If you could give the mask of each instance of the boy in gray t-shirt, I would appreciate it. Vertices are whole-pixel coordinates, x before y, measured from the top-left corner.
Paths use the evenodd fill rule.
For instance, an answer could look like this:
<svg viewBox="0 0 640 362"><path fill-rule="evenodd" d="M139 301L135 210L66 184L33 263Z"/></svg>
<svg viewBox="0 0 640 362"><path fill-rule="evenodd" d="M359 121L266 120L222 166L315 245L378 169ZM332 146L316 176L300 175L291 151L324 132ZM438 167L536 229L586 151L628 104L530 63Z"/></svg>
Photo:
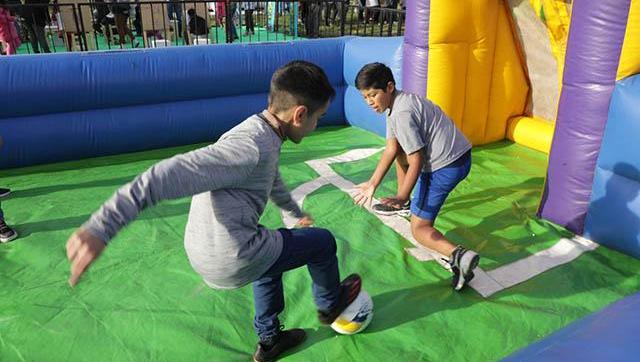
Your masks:
<svg viewBox="0 0 640 362"><path fill-rule="evenodd" d="M67 255L72 265L69 283L73 286L89 266L101 253L109 241L144 209L164 200L193 196L184 238L186 253L193 267L212 288L237 288L253 283L255 315L254 326L260 340L253 356L255 361L273 361L282 353L302 343L306 334L301 328L281 331L278 316L284 309L282 273L306 265L312 278L314 300L318 308L318 318L322 324L331 324L360 292L361 280L357 274L352 274L340 283L335 239L327 229L311 228L269 230L258 223L268 199L300 219L299 226L310 226L314 221L299 208L282 181L278 169L281 145L287 138L296 143L316 128L318 119L324 115L335 92L322 69L308 62L294 61L278 69L272 77L267 110L250 117L226 133L214 144L161 161L118 190L67 242Z"/></svg>
<svg viewBox="0 0 640 362"><path fill-rule="evenodd" d="M381 199L381 203L373 206L374 212L386 215L398 214L406 216L411 215L411 230L415 239L423 245L448 257L454 275L452 283L455 290L459 290L474 277L473 272L479 261L479 257L476 253L461 246L456 246L444 237L434 226L437 215L448 195L469 173L471 164L471 144L439 107L427 99L397 90L391 69L380 63L372 63L364 66L359 72L356 78L356 86L368 104L378 113L387 112L386 123L386 145L382 157L369 181L359 185L353 200L359 205L370 204L376 189L395 160L398 180L398 190L396 196ZM412 189L413 195L409 202Z"/></svg>

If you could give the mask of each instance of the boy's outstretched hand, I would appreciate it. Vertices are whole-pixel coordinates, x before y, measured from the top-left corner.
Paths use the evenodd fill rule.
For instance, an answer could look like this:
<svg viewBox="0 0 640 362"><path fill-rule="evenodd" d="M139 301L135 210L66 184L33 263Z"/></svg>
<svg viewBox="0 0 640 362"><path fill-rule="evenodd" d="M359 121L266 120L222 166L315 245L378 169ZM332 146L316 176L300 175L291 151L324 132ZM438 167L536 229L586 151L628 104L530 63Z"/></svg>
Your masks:
<svg viewBox="0 0 640 362"><path fill-rule="evenodd" d="M302 218L299 219L295 226L298 227L309 227L313 226L314 222L314 219L309 214L305 214Z"/></svg>
<svg viewBox="0 0 640 362"><path fill-rule="evenodd" d="M373 195L375 191L376 187L371 181L367 181L356 186L356 190L352 197L355 203L359 206L365 206L370 207L373 199Z"/></svg>
<svg viewBox="0 0 640 362"><path fill-rule="evenodd" d="M71 274L69 279L69 283L72 287L75 286L82 275L93 261L99 256L106 246L104 242L87 231L79 228L68 240L66 246L67 256L71 264Z"/></svg>

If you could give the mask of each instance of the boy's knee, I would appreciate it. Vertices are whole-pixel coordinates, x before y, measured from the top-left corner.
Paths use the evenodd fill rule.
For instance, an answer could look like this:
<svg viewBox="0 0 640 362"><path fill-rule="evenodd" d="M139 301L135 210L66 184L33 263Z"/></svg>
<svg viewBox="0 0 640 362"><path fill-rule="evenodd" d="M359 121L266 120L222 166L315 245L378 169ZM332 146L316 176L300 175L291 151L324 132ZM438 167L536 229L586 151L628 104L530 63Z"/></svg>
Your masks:
<svg viewBox="0 0 640 362"><path fill-rule="evenodd" d="M411 223L411 230L412 234L415 238L417 234L428 232L432 232L434 229L432 222L427 220L422 220L418 221L412 220Z"/></svg>
<svg viewBox="0 0 640 362"><path fill-rule="evenodd" d="M324 250L328 253L326 254L332 255L336 254L337 250L337 246L335 238L332 233L328 230L319 228L318 231L319 235L324 245L323 251Z"/></svg>
<svg viewBox="0 0 640 362"><path fill-rule="evenodd" d="M412 223L411 226L411 231L412 235L416 240L419 233L420 228Z"/></svg>

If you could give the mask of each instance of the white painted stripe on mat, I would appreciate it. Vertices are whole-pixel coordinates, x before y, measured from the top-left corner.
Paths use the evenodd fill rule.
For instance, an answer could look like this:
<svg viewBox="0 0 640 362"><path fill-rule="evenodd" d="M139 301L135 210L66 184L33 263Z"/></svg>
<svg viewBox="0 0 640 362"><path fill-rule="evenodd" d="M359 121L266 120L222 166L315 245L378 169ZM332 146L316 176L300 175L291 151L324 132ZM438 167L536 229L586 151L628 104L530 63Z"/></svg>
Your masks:
<svg viewBox="0 0 640 362"><path fill-rule="evenodd" d="M294 189L291 194L293 199L301 206L303 203L306 196L321 187L329 183L329 179L320 177L308 182L301 185ZM286 228L293 228L296 223L297 223L297 219L288 212L281 210L283 222Z"/></svg>
<svg viewBox="0 0 640 362"><path fill-rule="evenodd" d="M476 279L472 280L470 285L485 297L487 297L499 291L519 284L555 267L571 262L585 252L593 250L600 245L581 236L575 236L571 239L563 238L549 248L538 252L532 255L497 268L486 273L490 279L494 281L503 288L496 290L496 285L484 284L484 278L480 280L476 284Z"/></svg>

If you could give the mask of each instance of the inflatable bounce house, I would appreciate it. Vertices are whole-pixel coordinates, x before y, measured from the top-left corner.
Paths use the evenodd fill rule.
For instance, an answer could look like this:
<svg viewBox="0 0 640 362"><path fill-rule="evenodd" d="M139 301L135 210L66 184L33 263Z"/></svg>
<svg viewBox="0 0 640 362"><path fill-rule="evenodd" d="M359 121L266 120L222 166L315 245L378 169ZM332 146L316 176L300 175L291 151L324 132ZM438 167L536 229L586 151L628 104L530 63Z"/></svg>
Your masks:
<svg viewBox="0 0 640 362"><path fill-rule="evenodd" d="M331 229L337 240L341 274L359 272L376 308L369 328L355 336L341 336L317 323L306 269L285 274L286 309L280 319L289 327L305 327L309 340L281 359L292 361L432 361L548 360L636 361L640 350L640 162L640 0L408 0L405 37L390 38L338 38L289 42L0 57L0 135L5 143L0 153L0 185L14 191L1 205L5 219L21 237L0 247L0 354L2 360L78 361L83 360L250 360L256 340L252 327L252 294L250 288L222 292L208 288L188 264L182 244L190 199L168 201L146 211L122 232L76 288L70 289L64 247L67 238L119 187L160 160L209 144L247 117L265 108L270 77L276 68L296 58L314 62L324 69L338 94L317 130L299 145L284 143L279 170L294 196L315 219L317 226ZM349 195L354 185L369 179L384 145L384 117L370 110L354 86L356 73L366 62L381 61L393 68L398 88L426 97L439 105L474 144L472 172L450 196L435 224L449 239L478 251L482 257L474 281L460 293L450 287L451 274L438 263L439 255L416 244L406 218L378 215L354 205ZM269 203L260 223L272 228L291 226L293 221ZM396 193L396 181L392 173L384 181L375 197Z"/></svg>

